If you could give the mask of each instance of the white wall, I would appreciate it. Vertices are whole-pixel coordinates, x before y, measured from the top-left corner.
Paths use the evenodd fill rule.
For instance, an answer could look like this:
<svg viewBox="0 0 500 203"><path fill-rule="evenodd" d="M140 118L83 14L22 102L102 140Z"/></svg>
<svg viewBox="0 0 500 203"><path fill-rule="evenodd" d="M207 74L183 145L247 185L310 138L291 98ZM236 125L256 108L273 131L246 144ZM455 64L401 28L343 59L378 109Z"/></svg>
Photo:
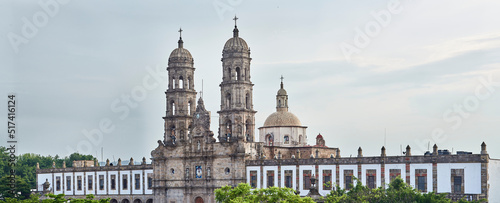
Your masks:
<svg viewBox="0 0 500 203"><path fill-rule="evenodd" d="M325 184L323 181L323 170L332 170L331 183L332 188L335 189L336 185L336 165L319 165L318 167L319 173L318 180L319 178L318 185L318 192L323 196L324 196L331 192L331 190L323 190L323 184Z"/></svg>
<svg viewBox="0 0 500 203"><path fill-rule="evenodd" d="M401 173L401 177L405 183L406 181L406 164L386 164L385 167L385 188L388 188L388 186L390 183L390 169L400 169Z"/></svg>
<svg viewBox="0 0 500 203"><path fill-rule="evenodd" d="M366 171L369 170L376 170L376 187L380 187L381 185L381 165L379 164L365 164L361 166L361 178L362 184L366 186L367 184Z"/></svg>
<svg viewBox="0 0 500 203"><path fill-rule="evenodd" d="M149 176L153 178L153 180L152 181L154 180L153 171L152 169L148 170L145 170L144 173L145 175L144 180L145 178L144 184L145 192L143 193L148 194L153 194L152 187L151 188L152 189L148 189L148 184L147 180L148 174L152 174ZM154 182L152 182L152 185L153 186L154 186Z"/></svg>
<svg viewBox="0 0 500 203"><path fill-rule="evenodd" d="M300 165L299 168L299 188L300 196L304 196L308 194L309 190L304 189L303 171L306 170L311 170L311 177L315 176L315 170L314 165Z"/></svg>
<svg viewBox="0 0 500 203"><path fill-rule="evenodd" d="M447 193L451 192L451 169L464 169L464 194L481 194L481 163L437 163L437 193Z"/></svg>
<svg viewBox="0 0 500 203"><path fill-rule="evenodd" d="M264 166L263 169L263 181L262 188L267 188L267 179L268 179L267 175L267 171L274 171L274 186L278 187L278 167L276 166Z"/></svg>
<svg viewBox="0 0 500 203"><path fill-rule="evenodd" d="M488 169L489 177L488 181L489 189L489 199L488 197L489 202L500 202L500 160L489 159Z"/></svg>
<svg viewBox="0 0 500 203"><path fill-rule="evenodd" d="M344 170L353 170L353 176L357 178L358 178L358 165L340 165L339 168L339 182L340 188L345 189L344 184ZM357 181L353 179L353 186L355 186L357 182Z"/></svg>
<svg viewBox="0 0 500 203"><path fill-rule="evenodd" d="M299 135L303 135L303 139L306 139L306 128L304 127L264 127L259 129L259 141L267 144L267 140L265 140L265 136L268 134L272 133L274 137L274 146L295 146L291 144L293 141L298 142L299 140ZM290 140L289 139L289 144L284 144L284 140L283 140L285 135L288 135ZM302 143L305 143L306 140L302 140Z"/></svg>
<svg viewBox="0 0 500 203"><path fill-rule="evenodd" d="M292 189L296 189L297 182L296 179L296 166L281 166L281 187L284 188L285 186L285 170L292 170Z"/></svg>
<svg viewBox="0 0 500 203"><path fill-rule="evenodd" d="M260 166L248 166L247 168L246 166L246 170L247 182L250 186L251 185L250 180L251 182L250 175L250 171L257 171L257 187L256 187L257 189L261 188L261 183L260 179L261 180L260 176L261 176Z"/></svg>
<svg viewBox="0 0 500 203"><path fill-rule="evenodd" d="M415 170L420 169L427 169L427 193L433 191L433 184L432 177L433 173L432 168L432 163L427 163L423 164L410 164L410 185L414 188L416 188L415 183L416 183L415 178Z"/></svg>
<svg viewBox="0 0 500 203"><path fill-rule="evenodd" d="M97 194L103 195L107 194L108 184L106 184L108 181L108 176L107 176L105 171L99 171L99 173L98 171L95 179L97 184L96 191L97 189ZM103 190L100 190L99 177L101 175L105 176L104 177L104 186Z"/></svg>
<svg viewBox="0 0 500 203"><path fill-rule="evenodd" d="M109 171L108 173L107 180L108 178L107 184L108 190L108 194L118 194L118 192L120 189L121 183L120 179L121 179L118 175L118 171ZM111 175L115 175L115 188L113 191L111 188Z"/></svg>
<svg viewBox="0 0 500 203"><path fill-rule="evenodd" d="M74 188L75 191L74 192L75 195L84 195L85 185L85 177L83 172L75 172L73 177L74 181L73 181L75 185ZM81 177L81 190L78 190L78 179L76 178Z"/></svg>

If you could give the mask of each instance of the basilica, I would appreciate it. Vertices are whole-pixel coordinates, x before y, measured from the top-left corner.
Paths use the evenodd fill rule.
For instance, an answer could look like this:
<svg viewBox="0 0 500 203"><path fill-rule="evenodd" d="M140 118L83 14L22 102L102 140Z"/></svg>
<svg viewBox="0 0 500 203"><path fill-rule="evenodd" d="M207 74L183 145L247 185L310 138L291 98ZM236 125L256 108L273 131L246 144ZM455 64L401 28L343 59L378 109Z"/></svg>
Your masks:
<svg viewBox="0 0 500 203"><path fill-rule="evenodd" d="M241 183L248 183L252 188L287 187L295 190L302 196L307 196L312 187L311 180L318 180L316 189L320 195L326 195L337 186L348 191L357 180L371 188L384 187L394 178L400 176L407 183L422 192L446 193L452 199L466 198L472 200L483 198L499 198L489 191L500 190L500 185L491 178L499 173L500 160L490 159L486 149L486 144L482 142L480 153L463 153L455 154L445 153L435 145L432 152L420 155L412 155L410 146L406 147L405 156L388 156L385 152L385 147L381 147L380 156L365 157L360 146L356 157L342 157L339 148L327 147L321 134L315 136L315 143L307 143L307 129L296 115L289 111L289 100L282 77L281 84L276 84L277 91L275 100L268 103L275 103L276 111L267 117L263 126L255 126L255 110L253 104L253 84L251 80L251 61L250 50L246 41L240 35L235 19L235 25L230 38L225 42L222 52L222 80L220 84L220 108L217 112L219 119L216 134L210 129L211 112L205 108L203 99L197 95L194 85L195 69L193 57L183 43L182 36L178 39L177 47L171 52L166 69L168 73L168 86L166 90L166 112L164 118L164 132L163 139L158 141L158 145L151 153L152 164L147 164L145 157L140 165L131 160L128 165L122 165L120 160L115 166L108 163L102 166L92 162L75 162L72 168L37 169L38 191L77 197L83 197L87 194L94 194L99 198L110 198L113 203L123 202L146 203L215 202L214 190L226 185L235 186Z"/></svg>

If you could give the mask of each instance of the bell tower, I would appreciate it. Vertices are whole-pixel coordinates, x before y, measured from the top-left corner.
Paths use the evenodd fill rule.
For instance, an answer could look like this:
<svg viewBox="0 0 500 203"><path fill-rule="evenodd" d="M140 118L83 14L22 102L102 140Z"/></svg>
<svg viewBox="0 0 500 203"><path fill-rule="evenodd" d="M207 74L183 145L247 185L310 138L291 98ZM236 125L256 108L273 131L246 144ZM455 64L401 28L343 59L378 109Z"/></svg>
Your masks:
<svg viewBox="0 0 500 203"><path fill-rule="evenodd" d="M194 88L194 61L192 56L187 49L183 48L182 29L179 30L180 36L178 43L178 47L171 52L168 62L168 68L167 66L169 84L166 93L166 116L162 118L165 120L164 143L168 145L175 145L188 139L188 135L191 128L193 115L196 108L196 95L197 93Z"/></svg>
<svg viewBox="0 0 500 203"><path fill-rule="evenodd" d="M253 86L250 75L250 50L245 40L239 37L239 31L236 24L238 18L234 16L235 26L233 30L233 37L228 40L225 44L222 53L222 69L223 77L220 85L221 91L221 104L219 113L219 135L218 137L220 142L234 142L239 140L247 142L254 142L255 116L256 111L253 110Z"/></svg>

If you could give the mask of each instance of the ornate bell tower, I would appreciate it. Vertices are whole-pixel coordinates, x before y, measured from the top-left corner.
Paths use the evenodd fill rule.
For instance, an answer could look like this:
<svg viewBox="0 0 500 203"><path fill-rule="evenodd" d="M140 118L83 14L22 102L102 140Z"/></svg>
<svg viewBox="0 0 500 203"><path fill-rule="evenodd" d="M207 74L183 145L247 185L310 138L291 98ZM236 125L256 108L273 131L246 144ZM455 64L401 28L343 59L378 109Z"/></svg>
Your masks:
<svg viewBox="0 0 500 203"><path fill-rule="evenodd" d="M191 129L192 116L196 108L196 95L197 93L194 88L194 61L192 56L188 50L183 48L182 29L179 29L180 37L178 43L178 47L171 52L168 62L168 66L167 68L169 80L168 88L166 92L166 116L164 117L165 123L164 143L168 145L175 145L179 142L182 142L188 140L188 134Z"/></svg>
<svg viewBox="0 0 500 203"><path fill-rule="evenodd" d="M234 142L239 140L247 142L254 142L255 116L256 111L253 110L253 85L250 79L250 50L247 44L243 39L239 37L239 31L236 24L237 16L234 17L235 25L233 32L233 36L225 43L222 54L222 67L223 77L220 85L221 91L221 104L219 113L219 135L218 137L220 142Z"/></svg>

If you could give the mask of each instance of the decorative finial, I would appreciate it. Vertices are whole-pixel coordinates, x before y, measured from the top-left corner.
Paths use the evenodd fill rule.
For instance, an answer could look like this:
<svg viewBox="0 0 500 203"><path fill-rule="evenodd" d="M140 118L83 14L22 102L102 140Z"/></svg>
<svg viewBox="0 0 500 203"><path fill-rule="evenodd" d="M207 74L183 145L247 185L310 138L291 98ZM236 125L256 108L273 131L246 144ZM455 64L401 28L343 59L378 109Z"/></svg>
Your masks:
<svg viewBox="0 0 500 203"><path fill-rule="evenodd" d="M182 31L183 31L181 27L178 32L180 33L180 38L182 38Z"/></svg>
<svg viewBox="0 0 500 203"><path fill-rule="evenodd" d="M283 89L283 80L284 78L282 74L280 78L281 80L281 89Z"/></svg>
<svg viewBox="0 0 500 203"><path fill-rule="evenodd" d="M235 27L237 27L237 21L238 19L236 15L235 16L233 19L235 22Z"/></svg>

